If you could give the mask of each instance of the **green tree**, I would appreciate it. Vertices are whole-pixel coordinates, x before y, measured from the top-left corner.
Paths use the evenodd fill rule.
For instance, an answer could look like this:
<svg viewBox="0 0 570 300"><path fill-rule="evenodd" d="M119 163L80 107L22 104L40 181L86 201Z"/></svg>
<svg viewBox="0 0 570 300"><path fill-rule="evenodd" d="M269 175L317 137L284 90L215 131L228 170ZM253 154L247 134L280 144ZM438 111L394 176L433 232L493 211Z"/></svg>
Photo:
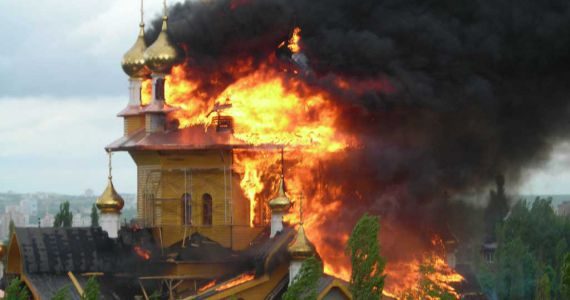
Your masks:
<svg viewBox="0 0 570 300"><path fill-rule="evenodd" d="M70 210L70 206L69 201L66 201L61 204L60 205L59 212L56 214L54 222L54 227L71 227L72 225L73 215Z"/></svg>
<svg viewBox="0 0 570 300"><path fill-rule="evenodd" d="M161 298L161 293L157 290L155 290L150 296L149 294L149 299L152 300L160 300Z"/></svg>
<svg viewBox="0 0 570 300"><path fill-rule="evenodd" d="M561 269L561 281L560 285L561 289L561 295L563 299L570 300L570 252L569 252L564 255L563 263Z"/></svg>
<svg viewBox="0 0 570 300"><path fill-rule="evenodd" d="M550 300L551 298L551 283L548 274L545 272L538 281L535 295L535 299L538 300Z"/></svg>
<svg viewBox="0 0 570 300"><path fill-rule="evenodd" d="M355 300L379 299L383 291L385 275L384 274L385 261L380 255L380 246L378 240L378 236L380 227L379 218L365 214L357 223L354 228L349 239L346 251L351 258L352 268L352 273L349 288Z"/></svg>
<svg viewBox="0 0 570 300"><path fill-rule="evenodd" d="M299 272L295 277L293 283L289 287L283 296L283 300L292 300L301 299L312 300L317 299L317 283L319 279L322 275L322 266L321 262L314 257L310 257L304 261Z"/></svg>
<svg viewBox="0 0 570 300"><path fill-rule="evenodd" d="M458 298L448 291L443 283L437 280L437 276L433 276L437 271L435 266L436 262L436 256L431 256L423 259L419 267L420 278L417 285L406 290L400 295L400 298L408 300L425 299L454 300Z"/></svg>
<svg viewBox="0 0 570 300"><path fill-rule="evenodd" d="M420 281L420 289L424 295L429 296L429 299L452 300L456 300L456 297L440 286L430 278L430 275L436 272L433 261L429 261L423 263L420 267L421 280Z"/></svg>
<svg viewBox="0 0 570 300"><path fill-rule="evenodd" d="M30 298L30 294L27 288L19 278L15 278L10 281L9 285L6 290L4 300L27 300Z"/></svg>
<svg viewBox="0 0 570 300"><path fill-rule="evenodd" d="M68 300L70 299L69 290L69 286L64 286L64 287L57 291L52 298L52 300Z"/></svg>
<svg viewBox="0 0 570 300"><path fill-rule="evenodd" d="M91 226L94 227L98 227L99 225L99 217L98 210L95 203L94 205L93 203L91 211Z"/></svg>
<svg viewBox="0 0 570 300"><path fill-rule="evenodd" d="M526 246L519 237L512 240L504 240L497 250L496 258L497 264L496 290L500 299L532 299L532 295L535 289L536 262L534 257L530 254L527 246Z"/></svg>
<svg viewBox="0 0 570 300"><path fill-rule="evenodd" d="M94 277L90 277L85 286L83 296L82 294L81 300L99 300L100 298L100 287L98 282L96 278Z"/></svg>

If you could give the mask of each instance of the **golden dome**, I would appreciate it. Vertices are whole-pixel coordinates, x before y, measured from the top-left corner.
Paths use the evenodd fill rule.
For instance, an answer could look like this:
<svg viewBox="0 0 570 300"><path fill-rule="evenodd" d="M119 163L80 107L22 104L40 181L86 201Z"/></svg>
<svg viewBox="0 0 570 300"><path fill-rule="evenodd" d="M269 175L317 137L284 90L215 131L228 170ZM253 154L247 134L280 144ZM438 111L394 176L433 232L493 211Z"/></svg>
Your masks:
<svg viewBox="0 0 570 300"><path fill-rule="evenodd" d="M144 24L141 21L139 34L133 46L124 54L121 64L123 69L126 74L133 78L142 78L146 77L151 74L149 70L145 64L144 54L147 48L146 43L144 39Z"/></svg>
<svg viewBox="0 0 570 300"><path fill-rule="evenodd" d="M269 206L272 212L283 212L287 211L290 207L291 206L291 202L289 198L285 195L284 190L284 179L282 175L280 180L279 187L279 192L277 197L269 201Z"/></svg>
<svg viewBox="0 0 570 300"><path fill-rule="evenodd" d="M288 250L289 253L293 259L305 259L310 257L315 254L315 249L311 242L307 238L304 230L303 223L300 223L298 231L296 236L293 242L289 245Z"/></svg>
<svg viewBox="0 0 570 300"><path fill-rule="evenodd" d="M168 17L164 14L162 24L162 29L156 40L144 53L144 59L147 67L155 73L164 74L169 73L171 68L179 61L179 53L176 47L171 42L167 32L167 23Z"/></svg>
<svg viewBox="0 0 570 300"><path fill-rule="evenodd" d="M101 196L97 199L96 204L97 208L103 213L120 213L120 212L124 205L124 201L122 197L117 193L114 187L112 182L112 178L109 176L108 184Z"/></svg>
<svg viewBox="0 0 570 300"><path fill-rule="evenodd" d="M4 244L0 242L0 259L1 261L4 257L6 253L6 246Z"/></svg>

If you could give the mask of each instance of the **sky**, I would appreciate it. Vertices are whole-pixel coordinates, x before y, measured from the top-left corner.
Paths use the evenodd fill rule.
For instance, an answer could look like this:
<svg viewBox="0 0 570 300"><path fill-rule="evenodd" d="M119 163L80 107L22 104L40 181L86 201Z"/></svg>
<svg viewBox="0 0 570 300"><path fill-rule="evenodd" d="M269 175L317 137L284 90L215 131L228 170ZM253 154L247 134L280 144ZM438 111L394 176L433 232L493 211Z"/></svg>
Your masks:
<svg viewBox="0 0 570 300"><path fill-rule="evenodd" d="M139 14L139 0L89 0L75 1L53 0L5 0L0 2L0 85L0 192L53 192L79 195L89 188L99 193L106 187L107 159L104 147L122 135L122 120L115 115L128 103L128 79L120 67L121 57L133 44L138 32ZM525 180L519 187L519 194L570 194L570 142L554 145L550 161L527 170ZM136 192L136 167L127 153L118 153L113 156L114 183L119 192L132 193ZM145 20L147 24L161 12L162 0L147 1L145 3Z"/></svg>

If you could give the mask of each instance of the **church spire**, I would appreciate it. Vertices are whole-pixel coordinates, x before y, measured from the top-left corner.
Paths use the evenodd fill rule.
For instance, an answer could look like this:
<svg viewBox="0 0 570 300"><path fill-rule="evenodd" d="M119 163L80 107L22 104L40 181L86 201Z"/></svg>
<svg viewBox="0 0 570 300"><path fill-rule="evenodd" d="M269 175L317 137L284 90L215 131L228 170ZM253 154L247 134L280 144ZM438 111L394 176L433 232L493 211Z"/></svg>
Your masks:
<svg viewBox="0 0 570 300"><path fill-rule="evenodd" d="M300 221L298 230L296 236L294 240L289 246L287 250L291 257L291 261L289 269L290 278L289 279L289 285L291 285L299 272L302 264L304 260L312 256L316 253L314 245L310 241L307 237L305 233L303 222L303 214L302 203L303 197L301 194L299 201L299 215Z"/></svg>
<svg viewBox="0 0 570 300"><path fill-rule="evenodd" d="M121 210L124 206L124 200L115 190L112 180L112 152L108 151L108 183L106 188L96 202L96 206L100 211L101 215L100 222L102 229L108 233L109 237L114 238L118 237L119 221L119 217L121 213Z"/></svg>
<svg viewBox="0 0 570 300"><path fill-rule="evenodd" d="M155 74L168 74L170 70L180 59L178 50L171 41L167 32L168 26L168 18L167 13L166 0L162 2L164 7L163 9L162 26L161 31L153 44L145 51L144 56L147 67Z"/></svg>
<svg viewBox="0 0 570 300"><path fill-rule="evenodd" d="M143 18L143 0L141 0L140 16L139 33L135 42L131 48L124 54L121 64L123 69L127 75L132 78L145 78L149 76L150 72L145 64L144 54L147 49L147 46L145 40L144 26L145 26Z"/></svg>

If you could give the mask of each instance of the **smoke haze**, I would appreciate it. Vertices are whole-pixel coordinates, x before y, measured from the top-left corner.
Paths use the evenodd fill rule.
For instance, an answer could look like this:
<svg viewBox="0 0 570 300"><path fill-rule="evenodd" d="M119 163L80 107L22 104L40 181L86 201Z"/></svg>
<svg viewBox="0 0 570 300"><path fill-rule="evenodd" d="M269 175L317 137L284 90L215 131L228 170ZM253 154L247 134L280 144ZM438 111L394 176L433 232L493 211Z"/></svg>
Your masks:
<svg viewBox="0 0 570 300"><path fill-rule="evenodd" d="M446 218L441 208L442 200L471 191L486 188L498 174L505 174L510 184L520 180L522 169L545 162L553 145L567 137L569 131L570 29L570 2L563 0L542 1L470 0L436 1L404 0L320 1L286 0L223 0L179 3L169 9L170 35L189 58L186 63L193 76L209 76L217 79L216 84L201 87L205 91L218 92L237 78L256 68L276 51L277 45L287 39L295 25L302 29L302 50L307 59L309 70L301 75L306 83L328 92L342 111L341 129L359 137L362 146L341 159L331 161L322 168L323 178L346 189L342 222L327 219L324 225L347 232L363 212L379 213L389 222L414 231L428 224L437 229ZM158 18L147 36L150 42L156 37L160 22ZM242 73L224 71L240 65L244 60L249 63ZM348 83L348 88L339 88L338 80ZM280 49L276 56L291 56Z"/></svg>

